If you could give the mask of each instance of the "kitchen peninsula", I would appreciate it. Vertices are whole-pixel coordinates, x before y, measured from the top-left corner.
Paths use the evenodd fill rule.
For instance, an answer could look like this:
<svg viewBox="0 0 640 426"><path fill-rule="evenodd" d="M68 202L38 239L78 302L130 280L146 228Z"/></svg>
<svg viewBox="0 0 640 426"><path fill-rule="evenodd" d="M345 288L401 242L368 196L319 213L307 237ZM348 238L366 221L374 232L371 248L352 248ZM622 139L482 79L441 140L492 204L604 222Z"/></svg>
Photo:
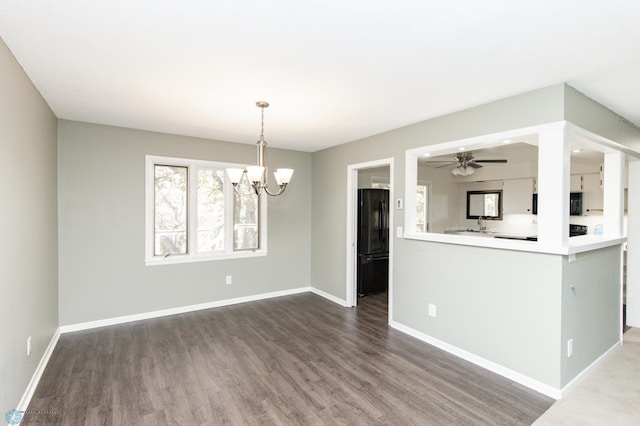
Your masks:
<svg viewBox="0 0 640 426"><path fill-rule="evenodd" d="M395 294L398 304L409 304L413 298L421 303L446 306L437 310L438 317L399 316L392 326L557 399L600 358L621 344L622 302L622 247L626 240L623 222L625 155L638 156L636 152L566 121L560 121L536 126L425 146L405 151L405 249L397 255L401 263L428 258L428 267L417 281L413 294ZM477 217L467 215L457 222L474 217L456 229L440 227L440 232L418 232L416 186L425 181L419 178L417 165L422 158L455 153L461 150L475 151L525 139L538 148L535 175L539 206L536 217L525 211L522 216L528 221L520 238L501 238L515 235L492 227L491 219L477 224ZM570 155L573 148L585 140L602 152L604 167L604 211L602 217L603 235L592 234L569 238ZM429 208L455 210L442 201L443 197L433 195ZM400 264L395 280L408 280ZM433 222L440 219L434 211ZM435 194L438 188L430 187Z"/></svg>

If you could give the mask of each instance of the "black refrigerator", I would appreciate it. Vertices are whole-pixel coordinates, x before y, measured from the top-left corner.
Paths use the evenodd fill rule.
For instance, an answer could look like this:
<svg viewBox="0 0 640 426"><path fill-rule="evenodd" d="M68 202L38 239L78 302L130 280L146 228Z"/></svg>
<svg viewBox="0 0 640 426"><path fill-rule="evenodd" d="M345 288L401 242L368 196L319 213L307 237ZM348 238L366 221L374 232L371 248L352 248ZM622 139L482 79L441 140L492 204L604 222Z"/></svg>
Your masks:
<svg viewBox="0 0 640 426"><path fill-rule="evenodd" d="M389 233L389 191L385 189L358 189L357 254L357 291L359 297L387 291L388 287Z"/></svg>

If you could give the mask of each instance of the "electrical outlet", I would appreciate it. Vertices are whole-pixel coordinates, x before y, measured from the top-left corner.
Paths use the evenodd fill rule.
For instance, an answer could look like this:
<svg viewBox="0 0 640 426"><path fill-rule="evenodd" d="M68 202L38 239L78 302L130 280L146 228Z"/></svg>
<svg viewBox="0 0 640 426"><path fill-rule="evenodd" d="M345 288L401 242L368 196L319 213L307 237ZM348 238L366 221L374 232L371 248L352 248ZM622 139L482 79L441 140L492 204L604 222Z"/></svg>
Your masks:
<svg viewBox="0 0 640 426"><path fill-rule="evenodd" d="M232 284L232 277L231 275L227 275L226 278L226 285L228 285Z"/></svg>
<svg viewBox="0 0 640 426"><path fill-rule="evenodd" d="M567 357L569 358L572 356L573 352L573 339L569 339L567 342Z"/></svg>
<svg viewBox="0 0 640 426"><path fill-rule="evenodd" d="M437 316L436 311L436 305L429 303L428 308L428 312L429 316L434 317L436 317Z"/></svg>
<svg viewBox="0 0 640 426"><path fill-rule="evenodd" d="M30 356L32 347L31 346L31 337L30 335L27 339L27 356Z"/></svg>

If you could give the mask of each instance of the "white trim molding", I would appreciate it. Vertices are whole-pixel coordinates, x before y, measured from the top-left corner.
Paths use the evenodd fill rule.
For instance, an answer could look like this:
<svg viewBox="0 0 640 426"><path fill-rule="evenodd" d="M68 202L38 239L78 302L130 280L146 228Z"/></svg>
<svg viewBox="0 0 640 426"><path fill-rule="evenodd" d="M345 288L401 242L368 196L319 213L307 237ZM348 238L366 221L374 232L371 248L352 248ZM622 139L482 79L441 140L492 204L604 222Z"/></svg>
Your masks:
<svg viewBox="0 0 640 426"><path fill-rule="evenodd" d="M19 411L26 411L47 365L61 335L60 328L58 328L52 337L28 385L16 408Z"/></svg>
<svg viewBox="0 0 640 426"><path fill-rule="evenodd" d="M351 307L347 304L347 300L341 299L331 294L321 290L314 287L310 287L310 292L311 292L326 299L339 305L343 307Z"/></svg>
<svg viewBox="0 0 640 426"><path fill-rule="evenodd" d="M592 371L599 367L601 363L607 359L617 350L622 347L623 343L620 341L615 344L583 370L573 379L565 386L562 389L560 398L564 397L581 381Z"/></svg>
<svg viewBox="0 0 640 426"><path fill-rule="evenodd" d="M395 321L391 321L389 325L394 328L415 338L488 370L545 395L557 400L565 397L574 386L592 371L596 368L614 352L622 346L622 342L617 342L609 349L581 372L570 382L567 385L560 389L544 383L467 351L418 331Z"/></svg>
<svg viewBox="0 0 640 426"><path fill-rule="evenodd" d="M561 398L563 394L561 389L558 389L498 364L435 338L394 321L388 324L398 330L449 353L511 380L557 400Z"/></svg>
<svg viewBox="0 0 640 426"><path fill-rule="evenodd" d="M179 307L156 311L111 318L68 325L60 326L61 333L66 333L90 329L107 326L173 315L201 310L232 305L284 296L302 293L311 291L309 287L304 287L293 289L229 299Z"/></svg>

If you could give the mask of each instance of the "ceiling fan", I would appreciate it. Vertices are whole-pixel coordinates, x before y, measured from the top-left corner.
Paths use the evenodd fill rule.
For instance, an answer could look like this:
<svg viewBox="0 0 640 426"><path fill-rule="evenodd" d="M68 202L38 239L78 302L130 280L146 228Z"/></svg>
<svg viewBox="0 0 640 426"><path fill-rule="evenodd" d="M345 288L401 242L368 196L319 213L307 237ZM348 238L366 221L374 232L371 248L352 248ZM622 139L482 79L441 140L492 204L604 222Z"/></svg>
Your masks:
<svg viewBox="0 0 640 426"><path fill-rule="evenodd" d="M495 164L500 163L507 163L507 159L474 159L472 152L468 151L466 152L461 152L456 154L453 160L440 160L426 161L427 164L446 163L436 167L439 168L455 165L455 168L451 170L454 175L458 175L465 176L473 174L474 170L484 166L478 163L491 163Z"/></svg>

